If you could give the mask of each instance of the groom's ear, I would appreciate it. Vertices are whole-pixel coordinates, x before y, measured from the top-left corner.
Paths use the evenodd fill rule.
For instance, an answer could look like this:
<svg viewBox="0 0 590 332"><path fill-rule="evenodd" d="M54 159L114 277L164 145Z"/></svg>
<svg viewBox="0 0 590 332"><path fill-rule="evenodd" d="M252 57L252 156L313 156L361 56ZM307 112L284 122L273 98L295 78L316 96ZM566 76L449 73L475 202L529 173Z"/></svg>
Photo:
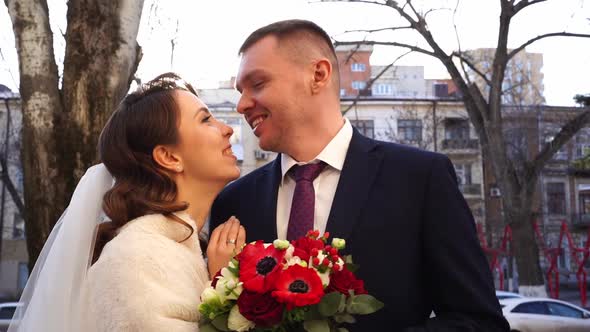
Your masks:
<svg viewBox="0 0 590 332"><path fill-rule="evenodd" d="M155 162L162 167L167 170L175 173L182 169L182 162L180 158L168 147L163 145L158 145L153 149L152 156Z"/></svg>
<svg viewBox="0 0 590 332"><path fill-rule="evenodd" d="M312 84L311 88L312 94L317 94L327 86L330 84L332 72L332 66L329 60L325 58L323 58L315 62L313 69L313 77Z"/></svg>

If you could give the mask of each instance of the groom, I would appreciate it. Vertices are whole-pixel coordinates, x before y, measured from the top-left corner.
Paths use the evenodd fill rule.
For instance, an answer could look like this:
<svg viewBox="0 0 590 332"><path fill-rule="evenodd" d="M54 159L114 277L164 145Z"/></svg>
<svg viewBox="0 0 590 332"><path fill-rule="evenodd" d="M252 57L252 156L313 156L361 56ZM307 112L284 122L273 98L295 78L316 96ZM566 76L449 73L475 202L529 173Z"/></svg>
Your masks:
<svg viewBox="0 0 590 332"><path fill-rule="evenodd" d="M270 242L276 238L289 239L304 235L305 231L312 228L330 232L332 236L346 239L346 250L360 267L357 273L364 281L368 292L386 304L378 313L359 318L357 323L350 326L350 331L509 331L495 295L491 274L477 239L472 215L457 187L453 166L445 156L400 145L372 140L359 134L340 113L338 62L330 38L320 27L309 21L289 20L274 23L254 31L240 47L241 61L235 87L242 93L237 108L252 127L262 149L279 152L277 159L229 185L219 196L213 206L211 217L212 229L235 214L246 229L249 241L261 239ZM432 310L437 317L428 319Z"/></svg>

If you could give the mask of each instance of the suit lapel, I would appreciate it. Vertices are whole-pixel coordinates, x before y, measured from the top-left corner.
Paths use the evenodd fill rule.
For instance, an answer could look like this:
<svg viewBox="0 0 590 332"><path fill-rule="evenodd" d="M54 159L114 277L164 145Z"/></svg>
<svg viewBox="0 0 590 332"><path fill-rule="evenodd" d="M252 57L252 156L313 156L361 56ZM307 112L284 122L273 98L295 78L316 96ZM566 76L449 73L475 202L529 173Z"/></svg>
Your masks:
<svg viewBox="0 0 590 332"><path fill-rule="evenodd" d="M262 239L267 242L272 241L277 238L276 219L278 189L281 178L281 170L280 153L272 164L267 167L260 175L257 179L255 184L256 192L254 199L259 203L256 204L257 214L256 229L252 231L252 236L248 236L249 239L256 240Z"/></svg>
<svg viewBox="0 0 590 332"><path fill-rule="evenodd" d="M382 155L375 149L378 143L359 134L357 130L353 130L353 134L340 177L328 220L326 230L336 237L348 239L357 221L362 209L366 204L370 190L380 167L382 159Z"/></svg>

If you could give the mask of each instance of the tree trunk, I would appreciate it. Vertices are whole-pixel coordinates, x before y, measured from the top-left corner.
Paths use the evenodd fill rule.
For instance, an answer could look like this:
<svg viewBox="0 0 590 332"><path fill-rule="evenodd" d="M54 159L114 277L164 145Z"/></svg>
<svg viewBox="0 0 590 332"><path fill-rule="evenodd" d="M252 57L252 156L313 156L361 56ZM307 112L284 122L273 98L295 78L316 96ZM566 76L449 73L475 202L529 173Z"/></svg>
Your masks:
<svg viewBox="0 0 590 332"><path fill-rule="evenodd" d="M122 98L127 92L141 57L141 49L136 41L143 2L126 0L112 1L78 0L68 2L68 25L66 35L66 50L64 62L63 93L63 101L66 111L63 115L64 120L57 132L60 136L62 161L61 165L61 178L67 181L66 191L72 193L78 180L89 166L98 162L97 149L98 138L106 121Z"/></svg>
<svg viewBox="0 0 590 332"><path fill-rule="evenodd" d="M536 217L532 207L532 198L536 187L537 177L521 179L523 183L510 183L508 178L504 178L499 181L501 187L508 188L503 196L503 200L505 219L512 229L512 240L511 244L513 253L516 258L519 284L519 293L527 296L542 297L546 297L547 295L544 284L543 274L539 262L539 250L533 226Z"/></svg>
<svg viewBox="0 0 590 332"><path fill-rule="evenodd" d="M29 267L32 268L53 224L59 217L65 203L65 187L59 177L59 156L55 153L58 145L54 134L56 115L63 112L58 83L58 74L53 52L53 36L50 29L47 4L45 0L5 0L12 20L19 62L20 82L20 93L22 101L23 121L23 152L24 195L27 208L25 214L27 245L29 253Z"/></svg>
<svg viewBox="0 0 590 332"><path fill-rule="evenodd" d="M66 34L66 53L64 63L63 92L59 90L59 78L53 50L53 37L50 27L46 0L5 0L12 20L19 60L20 83L23 117L23 159L26 214L26 232L29 255L29 266L32 268L50 231L65 208L78 180L88 166L96 162L96 146L97 138L106 120L128 88L139 61L141 53L136 41L143 1L120 0L116 1L70 0L68 4L68 26Z"/></svg>
<svg viewBox="0 0 590 332"><path fill-rule="evenodd" d="M544 284L543 274L539 264L538 246L535 237L533 227L534 217L530 214L521 213L520 216L514 216L515 221L511 222L513 239L512 244L513 251L516 258L519 283L519 292L524 295L528 296L543 297L547 296Z"/></svg>

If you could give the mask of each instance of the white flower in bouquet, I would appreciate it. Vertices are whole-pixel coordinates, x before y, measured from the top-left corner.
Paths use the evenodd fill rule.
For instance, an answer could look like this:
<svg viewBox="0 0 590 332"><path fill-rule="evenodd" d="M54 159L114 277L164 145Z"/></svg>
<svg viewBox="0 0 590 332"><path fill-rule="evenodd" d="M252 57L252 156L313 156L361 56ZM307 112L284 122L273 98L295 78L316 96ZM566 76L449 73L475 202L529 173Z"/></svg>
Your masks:
<svg viewBox="0 0 590 332"><path fill-rule="evenodd" d="M227 268L223 268L221 271L221 275L218 279L215 289L217 294L221 294L221 302L223 303L227 300L237 300L237 299L243 290L243 283L239 281L239 278Z"/></svg>
<svg viewBox="0 0 590 332"><path fill-rule="evenodd" d="M208 287L202 292L201 296L201 300L203 303L207 303L213 305L220 305L223 301L218 292L217 292L213 289L214 288Z"/></svg>
<svg viewBox="0 0 590 332"><path fill-rule="evenodd" d="M247 331L256 325L243 316L239 311L239 307L236 305L232 307L232 308L229 314L228 321L228 327L230 330L240 332Z"/></svg>

